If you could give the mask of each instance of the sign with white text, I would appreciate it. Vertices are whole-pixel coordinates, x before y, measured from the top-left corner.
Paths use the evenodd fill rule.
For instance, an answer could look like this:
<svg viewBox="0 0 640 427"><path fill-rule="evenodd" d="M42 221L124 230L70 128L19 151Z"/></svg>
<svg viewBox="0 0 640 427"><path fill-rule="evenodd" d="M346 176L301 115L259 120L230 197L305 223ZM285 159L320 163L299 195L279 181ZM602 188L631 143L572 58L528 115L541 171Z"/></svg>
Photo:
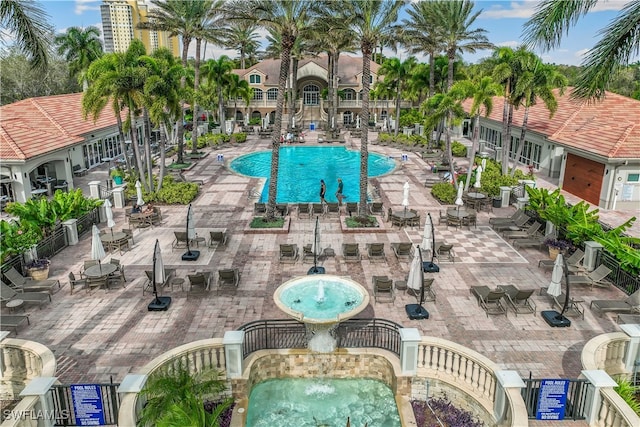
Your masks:
<svg viewBox="0 0 640 427"><path fill-rule="evenodd" d="M100 385L94 384L79 384L77 385L71 385L70 387L76 421L76 425L81 426L94 426L105 425L105 420L102 402L101 390Z"/></svg>
<svg viewBox="0 0 640 427"><path fill-rule="evenodd" d="M542 379L538 399L538 406L536 412L536 420L562 420L564 419L569 380L555 379L548 379L543 381Z"/></svg>

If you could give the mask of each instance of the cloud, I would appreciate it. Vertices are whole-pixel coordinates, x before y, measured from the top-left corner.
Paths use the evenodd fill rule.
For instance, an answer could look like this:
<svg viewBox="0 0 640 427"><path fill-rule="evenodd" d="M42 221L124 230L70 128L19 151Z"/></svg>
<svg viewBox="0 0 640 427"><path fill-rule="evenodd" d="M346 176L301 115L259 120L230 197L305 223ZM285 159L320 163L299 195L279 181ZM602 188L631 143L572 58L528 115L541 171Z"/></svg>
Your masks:
<svg viewBox="0 0 640 427"><path fill-rule="evenodd" d="M590 50L591 49L586 48L584 49L582 49L575 52L574 55L576 58L580 58L581 59L586 55L587 55Z"/></svg>
<svg viewBox="0 0 640 427"><path fill-rule="evenodd" d="M539 2L538 0L528 0L524 1L513 1L509 3L505 2L506 7L501 4L494 4L488 9L483 11L479 18L493 19L514 18L530 18L534 13ZM619 11L631 0L611 0L609 1L598 1L594 7L590 11L589 13L607 11Z"/></svg>
<svg viewBox="0 0 640 427"><path fill-rule="evenodd" d="M100 2L95 0L75 0L75 11L74 9L75 14L80 15L86 11L93 10L100 10Z"/></svg>
<svg viewBox="0 0 640 427"><path fill-rule="evenodd" d="M519 41L514 40L510 40L510 41L499 42L495 44L498 46L501 46L514 48L514 49L519 47L522 43Z"/></svg>

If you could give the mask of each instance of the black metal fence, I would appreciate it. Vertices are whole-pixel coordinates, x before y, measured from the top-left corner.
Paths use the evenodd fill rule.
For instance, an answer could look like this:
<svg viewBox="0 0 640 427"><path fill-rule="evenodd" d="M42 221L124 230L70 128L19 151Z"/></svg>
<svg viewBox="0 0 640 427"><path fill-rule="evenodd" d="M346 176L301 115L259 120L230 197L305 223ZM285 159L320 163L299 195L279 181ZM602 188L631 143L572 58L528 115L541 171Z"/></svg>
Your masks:
<svg viewBox="0 0 640 427"><path fill-rule="evenodd" d="M92 211L84 215L77 219L77 224L76 222L77 227L78 237L82 236L85 233L90 231L93 224L97 224L101 221L99 220L98 207Z"/></svg>
<svg viewBox="0 0 640 427"><path fill-rule="evenodd" d="M23 269L25 262L24 254L18 254L9 258L2 264L1 268L1 272L4 273L12 268L12 267L19 271L19 272L24 273Z"/></svg>
<svg viewBox="0 0 640 427"><path fill-rule="evenodd" d="M78 423L83 421L77 419L70 385L54 385L50 391L54 407L55 421L55 426L70 426L93 425L95 424ZM104 424L99 425L117 425L118 421L118 413L120 401L117 392L119 384L111 383L109 384L97 384L100 390L102 413L104 417Z"/></svg>
<svg viewBox="0 0 640 427"><path fill-rule="evenodd" d="M47 236L37 244L36 249L38 258L49 258L58 253L68 246L68 238L66 228L60 225L48 236Z"/></svg>
<svg viewBox="0 0 640 427"><path fill-rule="evenodd" d="M302 322L288 319L273 319L256 321L245 324L238 329L245 332L243 351L243 358L256 351L267 349L306 348L308 340L313 334ZM336 339L337 347L349 347L353 348L374 347L388 350L399 356L401 343L399 330L402 326L396 323L383 319L371 318L373 319L350 319L342 322L330 332Z"/></svg>
<svg viewBox="0 0 640 427"><path fill-rule="evenodd" d="M582 420L586 418L587 391L589 384L588 380L578 379L570 379L569 384L565 408L564 419L578 420ZM537 411L541 384L542 379L523 379L526 385L521 391L527 410L529 419L535 419Z"/></svg>
<svg viewBox="0 0 640 427"><path fill-rule="evenodd" d="M619 261L612 255L606 251L598 251L598 258L596 262L597 265L603 264L613 271L607 276L607 280L611 281L614 285L630 295L640 289L640 277L632 275L632 274L622 269Z"/></svg>

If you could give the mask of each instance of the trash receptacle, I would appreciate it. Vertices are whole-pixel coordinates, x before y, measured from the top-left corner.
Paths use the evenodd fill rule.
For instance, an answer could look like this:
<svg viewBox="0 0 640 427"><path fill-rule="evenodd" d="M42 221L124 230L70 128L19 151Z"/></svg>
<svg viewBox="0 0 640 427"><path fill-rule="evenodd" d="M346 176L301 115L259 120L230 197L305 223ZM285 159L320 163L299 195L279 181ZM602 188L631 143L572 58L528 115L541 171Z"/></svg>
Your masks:
<svg viewBox="0 0 640 427"><path fill-rule="evenodd" d="M315 131L315 123L310 123L310 131Z"/></svg>
<svg viewBox="0 0 640 427"><path fill-rule="evenodd" d="M492 206L495 208L501 208L502 206L502 198L500 197L494 197L493 200Z"/></svg>

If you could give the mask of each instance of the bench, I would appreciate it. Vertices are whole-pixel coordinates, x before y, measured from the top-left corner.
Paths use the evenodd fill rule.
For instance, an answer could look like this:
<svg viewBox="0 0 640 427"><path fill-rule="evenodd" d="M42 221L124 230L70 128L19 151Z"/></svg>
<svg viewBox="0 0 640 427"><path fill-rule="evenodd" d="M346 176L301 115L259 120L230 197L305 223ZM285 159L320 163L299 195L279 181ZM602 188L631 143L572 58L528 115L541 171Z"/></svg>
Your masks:
<svg viewBox="0 0 640 427"><path fill-rule="evenodd" d="M88 170L80 165L74 165L72 169L74 176L82 176L87 174L88 172Z"/></svg>

